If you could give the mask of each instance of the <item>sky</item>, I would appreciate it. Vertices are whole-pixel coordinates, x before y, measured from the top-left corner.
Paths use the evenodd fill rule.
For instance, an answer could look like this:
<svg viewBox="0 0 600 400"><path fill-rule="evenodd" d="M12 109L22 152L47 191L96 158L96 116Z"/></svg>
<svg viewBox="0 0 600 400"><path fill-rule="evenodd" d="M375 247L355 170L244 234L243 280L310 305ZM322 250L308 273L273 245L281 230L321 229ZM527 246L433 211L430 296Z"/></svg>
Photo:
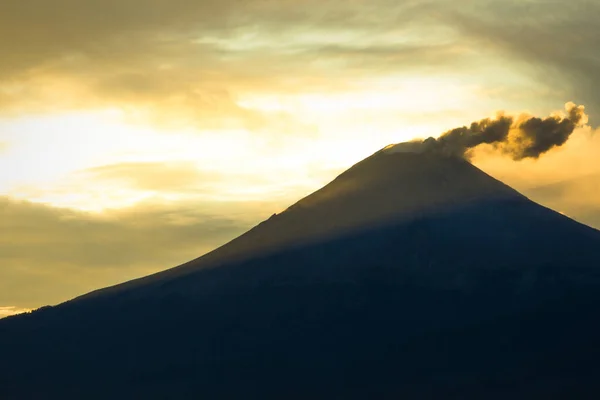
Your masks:
<svg viewBox="0 0 600 400"><path fill-rule="evenodd" d="M472 163L539 202L600 229L600 75L600 26L596 21L600 6L596 0L451 0L412 1L364 0L3 0L0 4L0 290L0 316L64 301L85 292L172 267L212 250L330 181L340 172L388 144L432 136L502 112L546 116L572 102L584 105L589 119L566 144L536 160L513 161L483 148L476 152Z"/></svg>

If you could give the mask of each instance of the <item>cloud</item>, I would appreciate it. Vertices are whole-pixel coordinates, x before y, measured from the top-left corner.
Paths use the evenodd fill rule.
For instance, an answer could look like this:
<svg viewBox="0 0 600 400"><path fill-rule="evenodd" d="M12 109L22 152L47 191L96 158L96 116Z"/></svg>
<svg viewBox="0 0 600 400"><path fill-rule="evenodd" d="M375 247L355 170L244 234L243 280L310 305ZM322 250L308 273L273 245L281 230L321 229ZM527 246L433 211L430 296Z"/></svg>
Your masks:
<svg viewBox="0 0 600 400"><path fill-rule="evenodd" d="M11 304L21 308L33 308L49 303L56 303L97 288L113 284L174 266L199 256L234 238L279 209L276 205L266 202L210 202L146 203L123 209L106 211L100 214L86 213L0 197L0 235L3 239L0 244L0 304Z"/></svg>
<svg viewBox="0 0 600 400"><path fill-rule="evenodd" d="M492 148L483 146L478 148L473 154L472 162L486 172L517 189L535 201L556 210L561 211L571 217L600 229L600 189L598 185L600 181L600 130L594 130L589 125L575 130L568 142L538 159L526 159L516 162L504 157Z"/></svg>
<svg viewBox="0 0 600 400"><path fill-rule="evenodd" d="M597 72L600 68L600 48L599 44L600 30L596 16L600 14L600 4L594 1L580 0L558 3L537 0L518 2L509 2L493 0L484 0L467 7L446 6L437 15L443 23L450 23L480 46L523 62L522 69L528 70L531 77L547 86L559 89L577 101L588 105L588 110L593 117L600 114L600 78Z"/></svg>
<svg viewBox="0 0 600 400"><path fill-rule="evenodd" d="M32 310L28 309L20 308L12 306L0 306L0 318L8 317L9 316L24 313Z"/></svg>
<svg viewBox="0 0 600 400"><path fill-rule="evenodd" d="M0 43L7 51L1 68L8 75L41 67L53 67L62 62L63 66L74 65L78 62L93 61L100 67L114 66L123 60L152 61L157 56L163 56L163 62L173 65L183 62L193 62L198 66L225 51L243 54L250 50L289 46L289 35L317 45L323 41L319 36L319 30L341 33L351 30L386 30L400 24L415 24L415 18L423 14L427 3L412 1L393 6L386 2L348 4L340 1L323 2L314 0L290 1L271 3L258 0L226 0L222 1L208 0L127 0L123 1L111 0L100 3L81 2L74 0L57 0L51 5L43 0L31 0L25 4L16 0L8 0L0 6ZM236 47L223 45L241 34ZM198 49L196 57L188 51ZM278 38L271 34L283 34ZM382 13L383 4L388 5ZM18 42L10 38L19 37Z"/></svg>
<svg viewBox="0 0 600 400"><path fill-rule="evenodd" d="M553 209L561 211L565 214L583 223L594 227L600 230L600 173L585 175L553 183L524 189L522 192L532 199Z"/></svg>
<svg viewBox="0 0 600 400"><path fill-rule="evenodd" d="M104 190L124 190L132 194L142 194L160 196L174 197L181 199L193 200L210 198L223 200L235 198L239 199L252 200L252 197L241 197L242 193L254 193L263 197L291 199L293 193L304 190L303 181L298 180L298 176L302 176L302 171L275 171L263 170L259 171L230 169L225 171L217 168L212 169L207 165L201 169L194 162L179 161L163 162L126 162L99 166L77 171L71 175L70 182L63 190L67 193L78 187L82 187L93 182L90 186ZM291 193L280 192L287 185L281 180L287 178ZM34 188L29 194L36 193Z"/></svg>
<svg viewBox="0 0 600 400"><path fill-rule="evenodd" d="M248 97L315 93L324 97L336 93L400 91L395 83L402 79L436 76L478 87L477 107L505 108L507 103L518 103L517 107L571 97L595 110L594 98L581 98L579 89L591 87L583 81L595 78L593 58L580 49L594 49L593 34L578 35L581 44L560 29L537 28L537 25L575 27L575 33L592 23L570 3L567 7L569 22L558 22L547 16L554 14L533 2L526 2L542 19L524 22L522 6L498 0L478 3L446 0L392 2L385 0L366 2L318 1L314 0L267 2L256 0L173 0L135 0L96 2L31 0L24 2L9 0L0 5L0 45L5 50L0 70L0 116L83 109L118 108L125 111L130 120L169 129L191 127L202 130L241 129L277 137L347 129L339 126L353 117L366 119L362 131L387 118L396 126L405 122L396 116L412 114L398 104L393 112L378 109L349 115L334 127L323 122L324 117L298 116L298 110L259 109L246 101ZM551 68L563 55L557 51L582 53L587 67L573 66L586 71L574 74L537 74L540 68ZM441 112L435 92L418 89L401 92L408 102L415 97L428 97L430 108ZM531 54L545 55L546 50L556 56L552 63ZM456 108L473 108L462 99L455 100ZM515 25L507 33L498 31L507 23ZM522 40L515 32L530 31ZM544 86L552 88L551 96L539 95L548 91ZM537 49L538 38L543 43L544 51ZM529 45L520 52L512 48L524 46ZM374 83L385 80L381 89ZM530 72L528 81L521 72Z"/></svg>
<svg viewBox="0 0 600 400"><path fill-rule="evenodd" d="M78 173L84 178L97 180L121 182L132 188L145 191L178 192L193 190L199 190L211 183L218 182L223 175L218 172L202 172L193 163L187 162L126 162L90 168Z"/></svg>
<svg viewBox="0 0 600 400"><path fill-rule="evenodd" d="M171 114L169 119L179 118L216 124L216 117L211 121L207 116L218 114L230 124L253 124L262 117L236 105L238 94L250 91L333 91L352 85L353 79L407 71L476 71L510 64L505 56L528 63L531 76L555 87L557 74L564 78L559 82L563 89L575 88L575 92L561 93L586 104L597 105L598 33L594 18L599 6L588 0L575 0L561 6L561 17L544 1L511 2L487 0L475 3L464 1L388 1L356 2L303 0L299 3L290 1L188 0L138 0L87 2L72 0L30 1L6 0L0 6L0 47L4 50L0 74L0 108L16 112L25 108L92 107L109 103L124 107L134 104L148 114ZM541 69L549 72L543 75L536 73Z"/></svg>
<svg viewBox="0 0 600 400"><path fill-rule="evenodd" d="M468 62L463 55L469 52L467 45L456 45L446 29L427 19L433 3L411 1L395 5L383 0L372 3L322 2L311 0L272 3L255 0L246 1L132 0L94 3L71 0L57 0L51 5L45 0L9 1L0 4L0 46L4 51L0 74L0 113L9 114L67 109L118 107L129 110L132 117L163 125L198 126L204 129L229 128L265 129L269 126L293 125L292 118L284 113L258 111L239 106L239 95L250 92L283 92L332 91L346 89L357 76L368 77L375 71L397 72L403 70Z"/></svg>

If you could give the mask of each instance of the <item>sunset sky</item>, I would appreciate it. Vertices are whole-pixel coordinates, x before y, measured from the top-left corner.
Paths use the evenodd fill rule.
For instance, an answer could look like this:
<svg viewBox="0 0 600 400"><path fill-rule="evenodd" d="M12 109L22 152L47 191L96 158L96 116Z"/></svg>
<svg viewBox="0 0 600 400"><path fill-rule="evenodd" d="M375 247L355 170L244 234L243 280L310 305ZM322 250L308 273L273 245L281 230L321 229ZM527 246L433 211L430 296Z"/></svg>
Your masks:
<svg viewBox="0 0 600 400"><path fill-rule="evenodd" d="M0 15L0 316L65 300L88 291L177 265L215 248L330 181L342 170L387 145L420 137L439 136L442 132L497 113L550 115L570 101L584 105L590 122L575 132L568 143L537 160L516 162L481 149L473 160L477 166L546 205L600 229L600 134L595 134L600 120L600 5L599 1L503 0L452 1L328 0L1 0Z"/></svg>

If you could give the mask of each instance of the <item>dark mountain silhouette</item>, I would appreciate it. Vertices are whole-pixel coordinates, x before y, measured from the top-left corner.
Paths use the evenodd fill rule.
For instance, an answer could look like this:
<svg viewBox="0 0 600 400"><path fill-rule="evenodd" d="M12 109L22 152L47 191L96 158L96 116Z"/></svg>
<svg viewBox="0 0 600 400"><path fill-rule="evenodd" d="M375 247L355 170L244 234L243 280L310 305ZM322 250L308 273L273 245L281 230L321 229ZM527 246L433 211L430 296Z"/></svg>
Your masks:
<svg viewBox="0 0 600 400"><path fill-rule="evenodd" d="M92 293L55 307L47 307L30 314L0 320L0 399L309 399L425 399L508 399L598 398L600 394L600 320L596 317L600 299L600 232L535 203L460 158L424 153L380 151L344 172L330 184L215 251L176 268Z"/></svg>

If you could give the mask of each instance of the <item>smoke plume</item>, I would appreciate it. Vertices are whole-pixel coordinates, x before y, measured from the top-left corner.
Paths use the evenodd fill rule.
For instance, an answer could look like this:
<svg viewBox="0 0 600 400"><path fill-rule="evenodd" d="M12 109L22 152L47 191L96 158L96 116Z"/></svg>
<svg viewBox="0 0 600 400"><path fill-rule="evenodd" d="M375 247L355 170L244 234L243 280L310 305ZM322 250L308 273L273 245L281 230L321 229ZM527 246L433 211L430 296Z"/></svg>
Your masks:
<svg viewBox="0 0 600 400"><path fill-rule="evenodd" d="M453 129L444 133L438 139L430 138L421 142L423 152L433 152L470 159L472 149L483 144L490 144L497 150L509 156L514 160L521 160L527 158L532 158L536 159L553 148L564 144L576 128L583 125L587 122L587 116L584 112L584 107L570 102L565 105L566 115L552 115L543 119L523 114L516 118L499 113L495 119L488 118L472 123L469 127L465 126Z"/></svg>

